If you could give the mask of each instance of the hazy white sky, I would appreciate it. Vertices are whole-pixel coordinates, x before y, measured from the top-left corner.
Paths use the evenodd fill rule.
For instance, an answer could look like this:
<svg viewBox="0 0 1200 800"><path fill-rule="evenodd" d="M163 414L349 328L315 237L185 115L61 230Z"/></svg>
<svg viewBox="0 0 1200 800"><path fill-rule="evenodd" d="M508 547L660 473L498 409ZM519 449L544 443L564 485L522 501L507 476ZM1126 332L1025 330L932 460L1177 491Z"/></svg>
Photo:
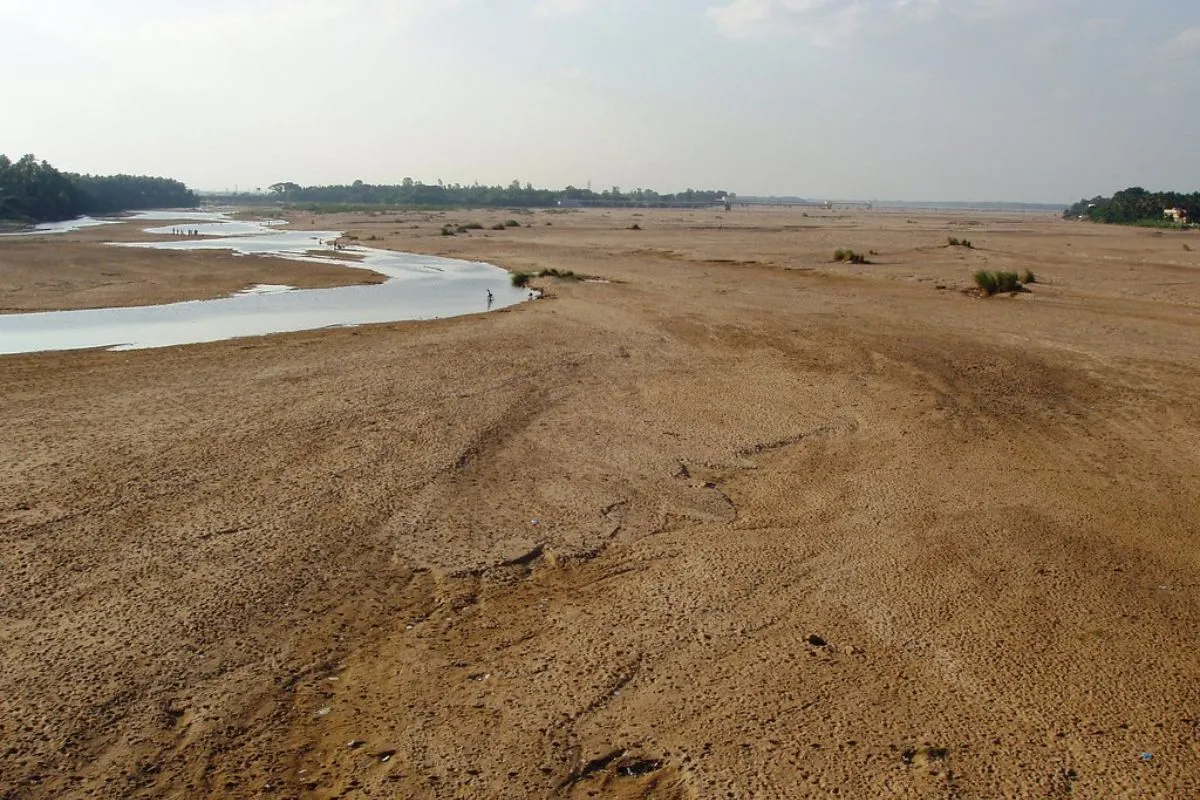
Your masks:
<svg viewBox="0 0 1200 800"><path fill-rule="evenodd" d="M160 173L200 188L258 187L283 179L300 183L432 181L612 186L674 190L689 187L838 198L1066 201L1135 185L1191 191L1200 187L1200 2L1185 0L189 0L0 0L0 73L5 76L5 110L0 118L0 151L14 157L30 151L68 171Z"/></svg>

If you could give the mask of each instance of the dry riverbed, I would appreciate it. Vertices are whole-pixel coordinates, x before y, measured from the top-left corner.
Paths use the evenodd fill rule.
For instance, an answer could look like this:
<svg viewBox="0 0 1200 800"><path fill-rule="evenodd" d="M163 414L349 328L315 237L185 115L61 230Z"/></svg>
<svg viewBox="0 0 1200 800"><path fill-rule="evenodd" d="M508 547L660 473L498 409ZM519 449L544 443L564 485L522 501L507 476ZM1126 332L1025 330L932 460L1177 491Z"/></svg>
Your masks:
<svg viewBox="0 0 1200 800"><path fill-rule="evenodd" d="M611 283L538 279L550 298L487 315L291 334L158 350L0 356L0 797L946 797L1194 796L1200 792L1200 548L1200 346L1200 248L1194 235L1069 223L1046 216L591 210L571 213L455 212L293 216L293 226L346 232L361 244L489 261L515 270L567 269ZM0 307L27 310L213 297L259 282L325 286L362 273L326 265L102 247L106 229L0 244ZM970 292L975 269L1033 270L1030 292L984 300ZM513 218L522 226L442 237L440 227ZM876 253L865 266L831 262L836 247Z"/></svg>

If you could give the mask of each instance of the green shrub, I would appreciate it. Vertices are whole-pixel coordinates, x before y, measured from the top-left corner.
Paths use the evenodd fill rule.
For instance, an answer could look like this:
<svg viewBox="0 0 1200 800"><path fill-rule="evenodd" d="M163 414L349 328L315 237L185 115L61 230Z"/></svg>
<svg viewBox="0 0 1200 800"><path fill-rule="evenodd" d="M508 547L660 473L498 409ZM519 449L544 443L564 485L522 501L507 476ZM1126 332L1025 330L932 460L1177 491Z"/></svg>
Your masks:
<svg viewBox="0 0 1200 800"><path fill-rule="evenodd" d="M865 256L850 249L846 248L838 248L834 253L833 257L835 262L843 262L855 264L866 264L870 263Z"/></svg>
<svg viewBox="0 0 1200 800"><path fill-rule="evenodd" d="M637 223L636 222L631 225L629 229L634 231L638 231L642 230L641 226Z"/></svg>
<svg viewBox="0 0 1200 800"><path fill-rule="evenodd" d="M1017 273L1009 271L997 271L995 274L997 279L998 289L1001 292L1012 292L1019 291L1023 288L1020 277Z"/></svg>
<svg viewBox="0 0 1200 800"><path fill-rule="evenodd" d="M444 225L441 229L441 236L454 236L456 232L452 227L448 225Z"/></svg>
<svg viewBox="0 0 1200 800"><path fill-rule="evenodd" d="M476 222L470 222L459 226L460 232L464 231L477 230L483 230L484 226L480 223Z"/></svg>
<svg viewBox="0 0 1200 800"><path fill-rule="evenodd" d="M1193 251L1189 244L1185 243L1183 245L1183 250L1189 252Z"/></svg>
<svg viewBox="0 0 1200 800"><path fill-rule="evenodd" d="M1030 269L1026 269L1021 277L1021 282L1024 284L1032 284L1037 282L1036 276Z"/></svg>
<svg viewBox="0 0 1200 800"><path fill-rule="evenodd" d="M503 223L497 223L492 225L490 229L494 231L502 231L506 230L506 225Z"/></svg>
<svg viewBox="0 0 1200 800"><path fill-rule="evenodd" d="M1019 292L1024 288L1018 274L1010 271L992 271L980 270L974 274L974 281L979 288L987 297L999 293Z"/></svg>
<svg viewBox="0 0 1200 800"><path fill-rule="evenodd" d="M961 240L955 237L948 237L948 245L952 247L963 247L969 249L974 249L973 245L969 240L963 239Z"/></svg>
<svg viewBox="0 0 1200 800"><path fill-rule="evenodd" d="M510 279L512 286L519 288L525 287L533 276L531 273L525 272L515 272L510 275Z"/></svg>
<svg viewBox="0 0 1200 800"><path fill-rule="evenodd" d="M985 295L990 296L996 293L997 289L997 281L994 273L983 270L979 270L974 275L974 281L979 289L982 290Z"/></svg>
<svg viewBox="0 0 1200 800"><path fill-rule="evenodd" d="M503 222L503 227L521 227L521 223L514 219L510 219Z"/></svg>

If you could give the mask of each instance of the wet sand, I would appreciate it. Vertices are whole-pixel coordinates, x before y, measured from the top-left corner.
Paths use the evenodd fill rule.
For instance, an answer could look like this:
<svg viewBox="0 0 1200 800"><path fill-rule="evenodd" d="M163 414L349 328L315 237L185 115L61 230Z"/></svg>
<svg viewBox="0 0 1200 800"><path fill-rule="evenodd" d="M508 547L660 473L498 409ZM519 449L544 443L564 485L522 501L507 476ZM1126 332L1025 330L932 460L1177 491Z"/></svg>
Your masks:
<svg viewBox="0 0 1200 800"><path fill-rule="evenodd" d="M294 334L158 350L0 357L0 450L0 797L806 797L1186 797L1200 793L1200 582L1196 540L1200 515L1200 235L1095 226L1041 217L795 211L386 214L295 217L295 225L344 230L369 245L490 261L512 269L562 268L611 280L603 285L542 279L550 299L483 316ZM983 300L969 293L971 272L982 267L1036 272L1032 292ZM45 307L64 301L43 286L15 281L3 305ZM442 238L441 224L510 219L532 226ZM869 266L829 263L839 246L877 252ZM124 297L156 297L152 277ZM949 235L970 238L975 249L946 247ZM252 282L298 282L256 272Z"/></svg>

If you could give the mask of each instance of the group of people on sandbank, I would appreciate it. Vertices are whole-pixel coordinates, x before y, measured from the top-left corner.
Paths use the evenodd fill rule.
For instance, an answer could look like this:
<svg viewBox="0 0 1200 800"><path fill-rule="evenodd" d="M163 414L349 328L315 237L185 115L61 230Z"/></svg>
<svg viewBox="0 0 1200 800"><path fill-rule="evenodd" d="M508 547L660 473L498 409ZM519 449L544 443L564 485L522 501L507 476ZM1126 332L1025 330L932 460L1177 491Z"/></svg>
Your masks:
<svg viewBox="0 0 1200 800"><path fill-rule="evenodd" d="M198 229L193 229L171 228L171 235L192 238L199 237L200 233Z"/></svg>

